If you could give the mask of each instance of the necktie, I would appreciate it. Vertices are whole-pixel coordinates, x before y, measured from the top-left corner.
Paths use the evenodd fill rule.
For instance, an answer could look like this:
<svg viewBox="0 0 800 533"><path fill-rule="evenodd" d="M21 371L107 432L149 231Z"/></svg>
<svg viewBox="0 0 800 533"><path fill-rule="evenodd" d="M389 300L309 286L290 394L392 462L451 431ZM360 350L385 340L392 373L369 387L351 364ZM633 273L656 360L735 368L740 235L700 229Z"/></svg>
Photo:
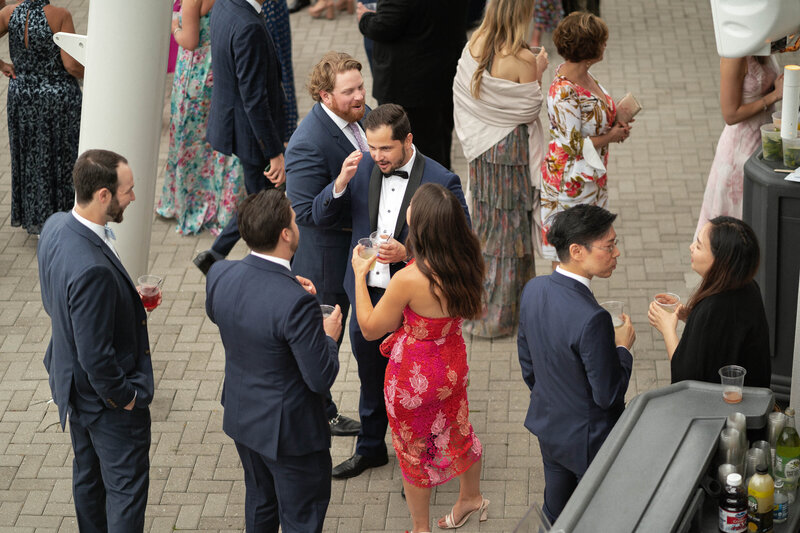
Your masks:
<svg viewBox="0 0 800 533"><path fill-rule="evenodd" d="M369 150L362 138L360 130L356 122L351 122L347 126L355 138L357 145L359 150L363 152L368 152Z"/></svg>
<svg viewBox="0 0 800 533"><path fill-rule="evenodd" d="M105 234L106 238L110 240L116 240L115 234L114 233L112 229L107 224L104 226Z"/></svg>
<svg viewBox="0 0 800 533"><path fill-rule="evenodd" d="M403 179L407 180L409 176L408 172L400 170L396 170L387 174L383 174L383 177L386 178L393 176L397 176Z"/></svg>

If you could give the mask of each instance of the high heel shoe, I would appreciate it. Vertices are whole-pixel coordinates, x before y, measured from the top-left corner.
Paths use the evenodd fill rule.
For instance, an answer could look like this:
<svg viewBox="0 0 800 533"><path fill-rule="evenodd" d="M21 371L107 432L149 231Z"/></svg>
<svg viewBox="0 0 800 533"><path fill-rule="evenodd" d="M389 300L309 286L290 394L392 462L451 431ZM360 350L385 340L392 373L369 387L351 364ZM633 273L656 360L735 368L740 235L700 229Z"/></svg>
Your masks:
<svg viewBox="0 0 800 533"><path fill-rule="evenodd" d="M443 518L445 522L445 526L443 527L437 524L440 529L456 529L462 527L472 515L477 511L479 511L479 521L484 523L488 518L488 508L490 501L484 498L478 508L466 513L458 523L456 524L453 509Z"/></svg>
<svg viewBox="0 0 800 533"><path fill-rule="evenodd" d="M353 14L355 10L354 7L354 0L339 0L336 5L336 9L339 11L343 11L347 10L348 14Z"/></svg>
<svg viewBox="0 0 800 533"><path fill-rule="evenodd" d="M324 11L326 18L330 20L334 19L335 15L334 10L334 0L317 0L316 4L309 8L309 13L312 18L320 18Z"/></svg>

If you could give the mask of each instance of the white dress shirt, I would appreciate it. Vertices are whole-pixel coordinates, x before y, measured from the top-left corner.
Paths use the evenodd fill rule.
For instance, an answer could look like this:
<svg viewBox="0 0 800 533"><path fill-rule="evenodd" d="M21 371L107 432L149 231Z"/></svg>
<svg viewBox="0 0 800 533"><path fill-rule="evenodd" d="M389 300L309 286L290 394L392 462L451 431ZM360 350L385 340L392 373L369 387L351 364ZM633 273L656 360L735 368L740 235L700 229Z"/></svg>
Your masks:
<svg viewBox="0 0 800 533"><path fill-rule="evenodd" d="M291 272L290 261L285 259L274 256L264 254L256 252L251 250L250 254L265 260L275 263L284 267Z"/></svg>
<svg viewBox="0 0 800 533"><path fill-rule="evenodd" d="M344 134L349 141L353 145L355 149L360 149L352 132L348 127L350 123L346 120L338 116L323 103L320 103L321 107L324 111ZM358 122L355 122L356 126L361 134L362 140L366 147L368 144L365 134Z"/></svg>
<svg viewBox="0 0 800 533"><path fill-rule="evenodd" d="M251 5L256 12L256 13L260 14L261 13L262 5L258 2L255 0L245 0L247 3Z"/></svg>
<svg viewBox="0 0 800 533"><path fill-rule="evenodd" d="M112 241L107 236L105 226L98 224L87 219L78 214L73 207L72 213L75 219L88 228L97 235L99 236L119 260L119 255L114 246Z"/></svg>
<svg viewBox="0 0 800 533"><path fill-rule="evenodd" d="M573 279L581 283L585 286L591 291L590 283L590 279L568 271L564 269L558 264L555 271L565 276Z"/></svg>

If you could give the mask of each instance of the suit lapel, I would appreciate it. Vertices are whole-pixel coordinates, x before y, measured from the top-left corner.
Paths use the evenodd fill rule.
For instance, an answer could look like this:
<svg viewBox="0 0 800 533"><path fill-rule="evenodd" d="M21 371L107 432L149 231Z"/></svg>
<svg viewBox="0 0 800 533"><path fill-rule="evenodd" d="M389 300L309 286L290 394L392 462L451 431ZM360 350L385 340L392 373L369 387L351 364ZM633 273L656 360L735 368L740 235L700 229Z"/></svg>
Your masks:
<svg viewBox="0 0 800 533"><path fill-rule="evenodd" d="M124 266L116 255L102 239L90 229L80 222L70 213L68 223L73 230L99 248L120 273L127 281L131 289L136 291L136 287Z"/></svg>
<svg viewBox="0 0 800 533"><path fill-rule="evenodd" d="M381 189L383 177L378 165L374 165L370 177L368 196L368 203L370 223L370 232L377 230L377 224Z"/></svg>
<svg viewBox="0 0 800 533"><path fill-rule="evenodd" d="M318 102L312 110L317 119L334 139L335 138L337 143L344 151L344 153L348 155L355 150L351 142L347 138L343 131L338 127L322 108L323 104Z"/></svg>
<svg viewBox="0 0 800 533"><path fill-rule="evenodd" d="M424 156L417 150L415 160L409 176L409 181L400 207L400 211L398 214L397 223L393 234L395 238L399 237L406 223L406 211L414 194L419 187L423 176L425 164Z"/></svg>

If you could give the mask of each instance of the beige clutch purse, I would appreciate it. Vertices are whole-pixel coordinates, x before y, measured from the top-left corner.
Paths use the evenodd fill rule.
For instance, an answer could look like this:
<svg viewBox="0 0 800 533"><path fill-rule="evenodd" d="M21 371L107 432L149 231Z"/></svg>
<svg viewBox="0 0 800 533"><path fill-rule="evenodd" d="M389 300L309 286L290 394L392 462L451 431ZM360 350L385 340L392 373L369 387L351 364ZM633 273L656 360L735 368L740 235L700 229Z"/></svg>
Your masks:
<svg viewBox="0 0 800 533"><path fill-rule="evenodd" d="M632 93L628 92L617 104L616 122L627 123L637 115L642 109L642 107Z"/></svg>

